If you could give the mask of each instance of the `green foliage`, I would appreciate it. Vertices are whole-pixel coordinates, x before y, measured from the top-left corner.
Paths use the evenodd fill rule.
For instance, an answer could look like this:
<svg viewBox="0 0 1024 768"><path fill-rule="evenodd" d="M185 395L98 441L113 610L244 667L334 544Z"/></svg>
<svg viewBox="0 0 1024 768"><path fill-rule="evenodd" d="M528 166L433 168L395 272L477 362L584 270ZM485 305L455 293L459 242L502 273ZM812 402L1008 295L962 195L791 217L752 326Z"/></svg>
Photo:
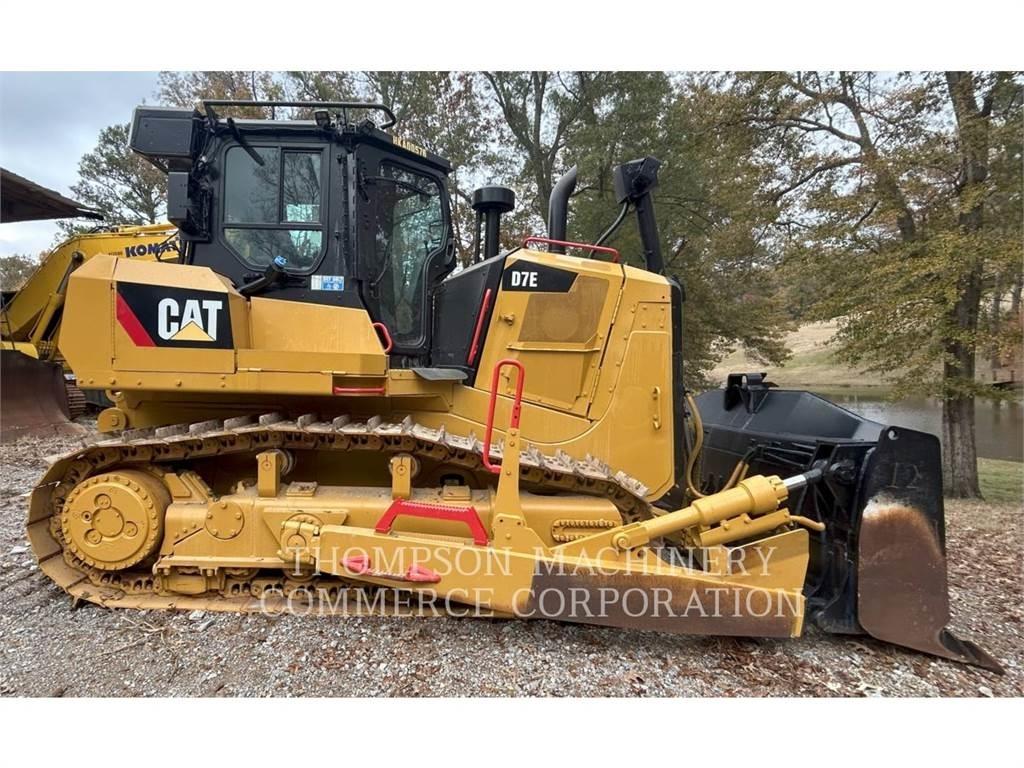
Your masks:
<svg viewBox="0 0 1024 768"><path fill-rule="evenodd" d="M800 73L741 76L742 80L773 96L747 104L740 119L798 151L780 171L780 207L793 226L782 245L787 256L783 271L791 301L801 319L840 319L836 351L842 360L885 375L903 393L967 396L991 392L975 384L973 368L962 362L966 353L1019 344L1019 324L978 321L969 316L1010 288L1021 272L1020 82L1000 75L973 75L979 98L992 100L991 113L970 119L987 121L981 160L988 170L987 178L971 179L964 165L976 127L958 125L949 85L941 75L884 77L867 73ZM964 214L977 210L983 213L971 227Z"/></svg>
<svg viewBox="0 0 1024 768"><path fill-rule="evenodd" d="M92 208L99 210L104 216L104 225L137 225L158 222L163 216L166 193L166 179L165 175L128 147L129 124L109 126L100 132L96 147L81 158L78 170L78 181L70 187L73 198ZM83 223L65 219L59 223L60 240L77 232L95 229L97 222Z"/></svg>
<svg viewBox="0 0 1024 768"><path fill-rule="evenodd" d="M158 96L161 104L185 107L199 107L202 99L261 100L281 100L284 95L284 90L275 73L263 71L200 71L168 72L160 72ZM259 118L272 116L273 110L261 108L224 108L228 113L238 117Z"/></svg>
<svg viewBox="0 0 1024 768"><path fill-rule="evenodd" d="M0 257L0 291L14 291L20 289L25 282L39 265L39 260L31 256L20 254L12 254Z"/></svg>
<svg viewBox="0 0 1024 768"><path fill-rule="evenodd" d="M579 168L579 183L570 207L569 239L593 243L620 212L612 191L612 169L619 163L652 154L664 162L655 204L668 272L679 277L685 288L683 353L689 385L704 386L706 373L738 344L763 361L780 362L787 355L780 339L789 325L771 273L776 260L766 247L765 233L777 215L774 206L764 206L766 167L757 156L757 138L738 128L723 128L718 122L728 92L697 79L675 81L664 72L592 73L483 73L494 104L505 121L499 140L505 147L499 161L519 193L521 207L507 228L517 235L543 231L550 188L559 175L575 163ZM621 251L626 262L639 266L640 244L632 214L608 242Z"/></svg>

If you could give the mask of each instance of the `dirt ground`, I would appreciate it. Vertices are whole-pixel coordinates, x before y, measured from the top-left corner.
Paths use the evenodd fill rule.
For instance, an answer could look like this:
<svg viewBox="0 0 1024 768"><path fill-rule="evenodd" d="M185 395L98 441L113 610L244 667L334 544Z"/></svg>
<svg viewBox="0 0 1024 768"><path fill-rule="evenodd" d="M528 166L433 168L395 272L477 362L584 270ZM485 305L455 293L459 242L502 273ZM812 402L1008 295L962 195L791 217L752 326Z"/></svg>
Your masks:
<svg viewBox="0 0 1024 768"><path fill-rule="evenodd" d="M1021 578L1022 509L1010 504L947 503L953 631L978 643L1005 665L1003 676L889 646L870 639L833 637L812 630L797 640L694 638L551 623L471 619L343 618L115 611L88 605L73 609L69 598L38 571L23 531L28 492L47 466L46 457L78 448L78 438L25 439L0 449L0 693L9 696L476 696L1024 696L1024 585Z"/></svg>

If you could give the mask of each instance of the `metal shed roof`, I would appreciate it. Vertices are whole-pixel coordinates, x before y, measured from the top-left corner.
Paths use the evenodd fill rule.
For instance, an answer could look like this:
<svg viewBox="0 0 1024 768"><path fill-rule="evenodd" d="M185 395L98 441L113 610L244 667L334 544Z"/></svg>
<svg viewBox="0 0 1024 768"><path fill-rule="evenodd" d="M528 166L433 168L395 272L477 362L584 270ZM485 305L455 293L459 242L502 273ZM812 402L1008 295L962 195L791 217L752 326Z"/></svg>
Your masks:
<svg viewBox="0 0 1024 768"><path fill-rule="evenodd" d="M0 222L4 223L35 220L43 220L80 217L94 219L103 219L102 213L53 191L0 167Z"/></svg>

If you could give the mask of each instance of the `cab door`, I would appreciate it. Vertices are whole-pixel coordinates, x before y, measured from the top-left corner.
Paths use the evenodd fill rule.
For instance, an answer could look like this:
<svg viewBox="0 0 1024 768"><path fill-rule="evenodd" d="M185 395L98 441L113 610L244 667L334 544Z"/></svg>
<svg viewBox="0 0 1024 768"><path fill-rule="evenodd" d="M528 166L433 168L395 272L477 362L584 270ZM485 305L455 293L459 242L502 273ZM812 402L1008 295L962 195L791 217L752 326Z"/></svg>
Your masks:
<svg viewBox="0 0 1024 768"><path fill-rule="evenodd" d="M454 253L444 175L373 147L364 145L357 150L357 176L355 181L359 232L359 275L362 299L374 320L387 327L394 344L392 354L424 359L429 351L433 292L454 266Z"/></svg>

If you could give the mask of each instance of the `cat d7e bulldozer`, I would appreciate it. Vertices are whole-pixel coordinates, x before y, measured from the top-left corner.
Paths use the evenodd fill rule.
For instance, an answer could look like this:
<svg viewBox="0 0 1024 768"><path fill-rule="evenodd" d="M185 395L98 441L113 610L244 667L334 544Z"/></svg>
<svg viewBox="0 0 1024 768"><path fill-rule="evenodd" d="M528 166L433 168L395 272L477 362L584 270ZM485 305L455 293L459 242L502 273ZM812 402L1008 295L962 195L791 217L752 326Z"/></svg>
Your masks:
<svg viewBox="0 0 1024 768"><path fill-rule="evenodd" d="M28 531L42 570L73 596L111 607L423 613L458 608L488 616L537 618L683 633L782 637L799 636L809 621L830 632L861 633L942 657L999 669L987 653L950 633L938 441L933 436L868 422L808 393L770 389L758 374L732 377L725 389L691 398L683 386L683 290L663 266L652 199L659 165L653 157L621 164L613 174L621 221L634 208L643 247L634 267L606 244L567 241L567 207L577 173L566 173L552 193L547 233L508 251L500 248L501 216L515 206L512 191L495 185L476 190L477 242L474 263L457 270L445 159L387 131L395 121L387 107L375 104L207 101L200 111L139 107L133 117L132 148L168 172L168 217L180 230L180 263L158 264L111 256L93 258L70 275L61 341L64 353L83 386L105 388L113 403L98 419L108 438L54 462L32 495ZM249 120L228 116L237 107L301 107L315 119Z"/></svg>

